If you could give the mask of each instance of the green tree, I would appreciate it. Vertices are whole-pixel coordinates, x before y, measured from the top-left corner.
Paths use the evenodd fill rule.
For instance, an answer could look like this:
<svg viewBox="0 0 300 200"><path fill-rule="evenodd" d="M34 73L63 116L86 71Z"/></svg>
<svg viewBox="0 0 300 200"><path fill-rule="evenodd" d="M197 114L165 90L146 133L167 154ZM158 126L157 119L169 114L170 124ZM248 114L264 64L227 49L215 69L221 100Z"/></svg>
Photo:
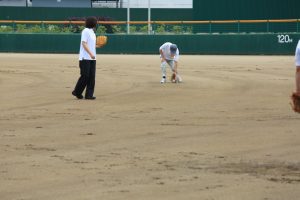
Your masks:
<svg viewBox="0 0 300 200"><path fill-rule="evenodd" d="M13 32L13 27L11 26L2 25L1 27L0 25L0 32Z"/></svg>
<svg viewBox="0 0 300 200"><path fill-rule="evenodd" d="M178 25L174 26L173 27L172 32L176 33L176 34L184 32L182 31L182 27Z"/></svg>
<svg viewBox="0 0 300 200"><path fill-rule="evenodd" d="M106 32L106 27L101 25L99 26L98 27L96 31L96 34L105 34Z"/></svg>
<svg viewBox="0 0 300 200"><path fill-rule="evenodd" d="M162 25L158 25L155 32L160 33L165 33L166 32L165 28L167 27L163 24Z"/></svg>

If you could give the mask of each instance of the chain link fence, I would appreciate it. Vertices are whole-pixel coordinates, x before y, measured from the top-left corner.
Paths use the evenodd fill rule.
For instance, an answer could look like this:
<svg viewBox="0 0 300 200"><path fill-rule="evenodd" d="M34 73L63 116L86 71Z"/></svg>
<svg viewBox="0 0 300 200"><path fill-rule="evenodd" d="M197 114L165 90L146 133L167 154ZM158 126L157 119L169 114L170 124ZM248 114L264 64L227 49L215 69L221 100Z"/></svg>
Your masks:
<svg viewBox="0 0 300 200"><path fill-rule="evenodd" d="M130 22L130 34L205 34L222 34L226 33L239 34L264 33L296 33L300 32L300 19L289 19L287 20L252 20L230 21L159 21L151 22L151 31L148 33L148 22L144 21L135 21ZM74 19L67 21L14 21L4 20L0 21L0 32L31 33L80 33L84 28L84 20L81 19L73 21ZM127 34L127 22L123 21L110 21L110 19L105 19L105 21L99 21L96 30L96 34Z"/></svg>

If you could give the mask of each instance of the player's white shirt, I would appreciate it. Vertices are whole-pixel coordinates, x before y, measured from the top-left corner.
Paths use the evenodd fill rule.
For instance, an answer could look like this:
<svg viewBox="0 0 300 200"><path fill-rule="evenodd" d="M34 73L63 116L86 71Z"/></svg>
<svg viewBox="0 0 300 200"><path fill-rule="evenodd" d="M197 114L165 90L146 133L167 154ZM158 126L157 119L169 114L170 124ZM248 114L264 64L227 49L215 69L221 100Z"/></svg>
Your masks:
<svg viewBox="0 0 300 200"><path fill-rule="evenodd" d="M295 57L295 65L298 67L300 67L300 40L299 40L296 48Z"/></svg>
<svg viewBox="0 0 300 200"><path fill-rule="evenodd" d="M91 53L96 56L96 36L92 28L85 28L82 32L81 36L80 49L79 56L79 60L96 60L96 58L94 59L92 59L85 49L83 47L82 43L83 41L87 43L88 48L90 49Z"/></svg>
<svg viewBox="0 0 300 200"><path fill-rule="evenodd" d="M160 51L161 49L166 60L173 60L177 62L179 59L179 52L178 47L176 52L174 58L171 58L170 46L173 44L169 42L167 42L163 44L159 49Z"/></svg>

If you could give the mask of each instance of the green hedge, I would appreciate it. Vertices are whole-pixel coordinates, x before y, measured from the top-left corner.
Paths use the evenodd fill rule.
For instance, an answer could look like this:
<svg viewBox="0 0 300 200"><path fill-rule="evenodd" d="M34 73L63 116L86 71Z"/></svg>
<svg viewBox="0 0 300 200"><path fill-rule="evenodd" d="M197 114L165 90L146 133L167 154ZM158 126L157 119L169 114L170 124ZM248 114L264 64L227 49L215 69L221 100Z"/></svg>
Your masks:
<svg viewBox="0 0 300 200"><path fill-rule="evenodd" d="M73 24L58 25L50 24L19 24L9 23L11 24L0 25L0 33L80 33L84 28L84 26L77 25ZM192 34L193 30L191 25L153 25L152 28L154 34ZM123 25L97 25L96 32L98 34L112 33L119 34L123 34L127 33L127 24ZM143 25L130 25L130 33L148 34L148 25L141 24Z"/></svg>

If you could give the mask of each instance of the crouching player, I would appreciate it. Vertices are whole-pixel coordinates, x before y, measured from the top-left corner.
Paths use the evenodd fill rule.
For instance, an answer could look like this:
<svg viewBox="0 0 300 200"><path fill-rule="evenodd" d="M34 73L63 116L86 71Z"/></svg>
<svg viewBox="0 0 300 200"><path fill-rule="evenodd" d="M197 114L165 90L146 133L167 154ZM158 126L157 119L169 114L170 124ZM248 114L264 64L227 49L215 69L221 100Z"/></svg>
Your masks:
<svg viewBox="0 0 300 200"><path fill-rule="evenodd" d="M166 68L168 64L173 73L172 78L173 76L172 82L182 82L182 80L178 73L178 67L179 53L179 49L178 49L176 44L173 44L169 42L167 42L162 45L159 49L161 61L161 66L162 76L161 83L165 83L166 81Z"/></svg>

